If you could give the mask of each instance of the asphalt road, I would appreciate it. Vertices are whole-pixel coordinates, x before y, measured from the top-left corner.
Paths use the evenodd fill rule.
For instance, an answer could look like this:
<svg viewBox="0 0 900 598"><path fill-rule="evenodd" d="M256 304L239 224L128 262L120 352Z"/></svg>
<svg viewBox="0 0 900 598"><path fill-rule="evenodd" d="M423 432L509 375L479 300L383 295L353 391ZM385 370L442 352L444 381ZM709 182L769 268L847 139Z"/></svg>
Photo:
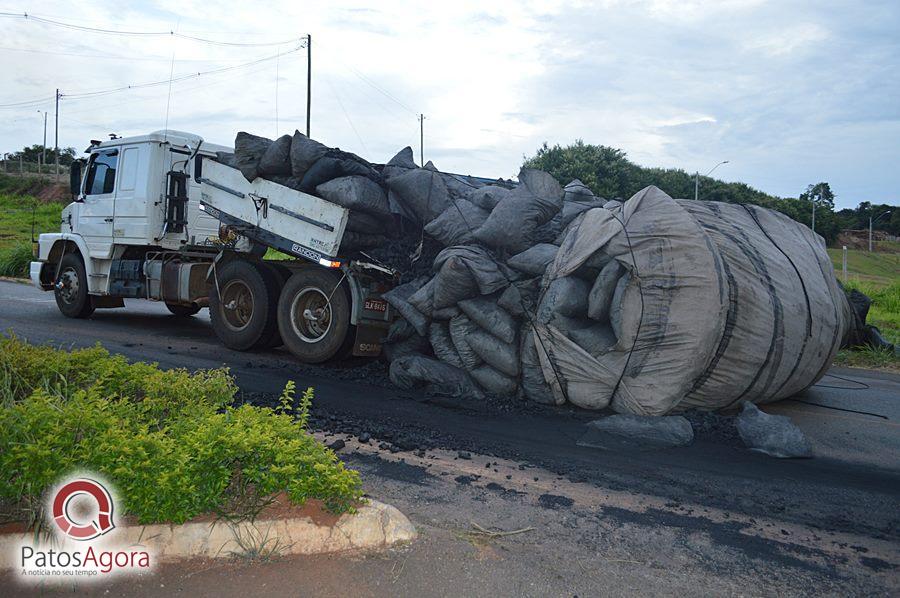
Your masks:
<svg viewBox="0 0 900 598"><path fill-rule="evenodd" d="M283 351L238 354L219 345L204 313L189 319L175 319L159 304L133 300L123 309L98 311L88 320L68 320L58 313L52 295L18 283L0 282L0 328L32 341L67 347L101 344L132 359L155 361L164 367L230 367L247 400L265 402L291 378L299 388L315 387L314 423L322 432L348 440L342 457L360 470L371 493L403 508L417 524L434 532L416 548L395 557L428 568L428 556L445 549L448 560L441 565L449 580L459 575L470 554L458 555L457 535L441 532L472 517L510 527L522 524L522 517L542 523L546 542L511 539L508 545L517 558L486 570L469 585L446 586L407 571L407 586L386 588L411 592L427 587L440 596L451 588L517 592L528 594L607 591L614 594L642 588L662 593L780 593L897 594L900 583L900 377L858 370L836 370L800 397L764 408L793 418L811 439L816 457L809 460L778 460L744 450L736 439L727 418L699 416L694 421L698 439L690 447L672 450L599 450L577 446L584 424L598 414L575 409L553 409L507 402L453 401L395 389L386 381L383 365L361 362L329 367L301 366ZM625 550L635 558L595 561L599 550L616 553ZM644 564L640 571L619 572L618 560ZM619 576L615 585L593 579L599 570ZM684 575L676 585L665 578L675 566ZM503 573L520 584L499 585L493 576ZM353 438L365 430L375 441L363 445ZM578 555L593 558L590 577ZM457 458L457 450L473 453L472 459ZM559 577L548 574L550 559Z"/></svg>

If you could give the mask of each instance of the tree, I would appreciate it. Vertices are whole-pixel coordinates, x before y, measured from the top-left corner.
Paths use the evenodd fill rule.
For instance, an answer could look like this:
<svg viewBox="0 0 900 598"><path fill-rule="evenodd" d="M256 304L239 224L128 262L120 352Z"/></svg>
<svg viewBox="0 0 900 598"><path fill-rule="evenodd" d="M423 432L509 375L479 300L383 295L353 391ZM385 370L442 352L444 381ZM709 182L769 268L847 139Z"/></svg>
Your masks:
<svg viewBox="0 0 900 598"><path fill-rule="evenodd" d="M524 167L546 170L563 185L578 178L597 195L609 199L626 199L647 186L655 185L674 198L694 198L694 175L681 169L648 168L640 166L628 160L625 151L607 146L587 144L577 139L573 144L566 146L543 144L532 157L524 159ZM731 183L708 177L700 177L699 199L741 204L755 204L782 212L797 221L809 226L811 222L812 204L816 203L816 232L832 243L844 225L834 212L834 195L826 181L811 185L797 198L782 198L770 195L739 182ZM857 220L860 214L853 214Z"/></svg>
<svg viewBox="0 0 900 598"><path fill-rule="evenodd" d="M801 221L812 227L813 205L815 208L815 232L821 235L829 244L835 240L840 229L839 222L834 213L834 201L835 197L827 182L821 182L808 185L806 191L801 194L799 198L804 207L808 207L809 215Z"/></svg>
<svg viewBox="0 0 900 598"><path fill-rule="evenodd" d="M42 155L44 147L40 144L30 145L17 152L9 154L8 159L11 161L17 161L21 158L23 162L32 163L36 163L43 160ZM75 148L69 147L67 148L60 148L60 164L64 166L71 165L77 154ZM55 163L55 147L46 147L46 164L51 164Z"/></svg>

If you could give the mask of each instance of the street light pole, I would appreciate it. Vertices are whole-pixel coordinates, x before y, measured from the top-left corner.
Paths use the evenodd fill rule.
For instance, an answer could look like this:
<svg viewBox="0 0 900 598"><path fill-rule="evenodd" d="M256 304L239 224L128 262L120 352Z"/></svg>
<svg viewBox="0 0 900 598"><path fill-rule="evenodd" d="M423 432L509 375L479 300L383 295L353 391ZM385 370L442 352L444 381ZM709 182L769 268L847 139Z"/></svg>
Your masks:
<svg viewBox="0 0 900 598"><path fill-rule="evenodd" d="M696 171L695 178L695 198L694 196L695 202L699 197L699 171ZM703 176L708 176L716 169L720 166L730 162L726 160L717 164Z"/></svg>
<svg viewBox="0 0 900 598"><path fill-rule="evenodd" d="M886 215L892 213L889 209L873 219L870 214L869 221L868 251L871 252L873 251L873 224L881 218Z"/></svg>

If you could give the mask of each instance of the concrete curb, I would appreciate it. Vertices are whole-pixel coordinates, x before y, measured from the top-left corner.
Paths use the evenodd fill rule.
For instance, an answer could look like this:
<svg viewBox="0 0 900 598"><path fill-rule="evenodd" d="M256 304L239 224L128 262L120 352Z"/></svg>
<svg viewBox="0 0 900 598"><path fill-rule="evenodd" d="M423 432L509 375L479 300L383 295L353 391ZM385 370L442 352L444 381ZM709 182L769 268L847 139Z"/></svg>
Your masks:
<svg viewBox="0 0 900 598"><path fill-rule="evenodd" d="M405 515L393 506L369 499L368 504L359 508L355 514L343 514L334 525L318 525L310 517L261 520L231 524L223 521L186 523L181 525L158 524L142 526L120 526L110 533L109 540L120 546L149 551L162 562L195 557L213 558L239 556L255 551L273 555L306 555L381 548L415 539L417 535L415 528ZM18 546L33 540L31 533L0 534L0 569L18 567ZM84 543L67 540L60 547L85 549Z"/></svg>

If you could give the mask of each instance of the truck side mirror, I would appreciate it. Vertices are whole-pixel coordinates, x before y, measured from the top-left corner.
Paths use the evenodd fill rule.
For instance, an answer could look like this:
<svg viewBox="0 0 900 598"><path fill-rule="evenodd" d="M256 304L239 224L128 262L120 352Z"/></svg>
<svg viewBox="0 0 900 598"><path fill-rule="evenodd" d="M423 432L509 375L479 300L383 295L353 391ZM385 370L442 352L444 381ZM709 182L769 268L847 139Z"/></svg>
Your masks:
<svg viewBox="0 0 900 598"><path fill-rule="evenodd" d="M75 160L71 163L70 170L70 191L75 199L80 194L81 176L82 160Z"/></svg>

